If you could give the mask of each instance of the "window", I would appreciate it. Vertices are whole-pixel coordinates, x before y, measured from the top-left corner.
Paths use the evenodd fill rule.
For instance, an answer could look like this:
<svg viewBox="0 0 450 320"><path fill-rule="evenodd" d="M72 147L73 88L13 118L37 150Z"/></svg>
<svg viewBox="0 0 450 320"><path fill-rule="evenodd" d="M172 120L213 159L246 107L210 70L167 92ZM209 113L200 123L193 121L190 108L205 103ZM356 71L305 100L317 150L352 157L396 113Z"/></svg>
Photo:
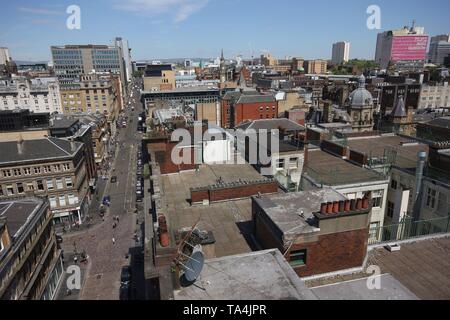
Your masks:
<svg viewBox="0 0 450 320"><path fill-rule="evenodd" d="M66 206L66 200L65 195L60 195L59 198L59 203L60 207L62 207Z"/></svg>
<svg viewBox="0 0 450 320"><path fill-rule="evenodd" d="M47 190L53 190L54 188L53 181L52 179L48 179L47 182Z"/></svg>
<svg viewBox="0 0 450 320"><path fill-rule="evenodd" d="M37 180L37 186L39 191L43 191L45 190L44 185L42 180Z"/></svg>
<svg viewBox="0 0 450 320"><path fill-rule="evenodd" d="M437 192L436 190L428 187L427 192L427 201L426 203L427 207L432 208L430 209L435 209L436 202L436 198Z"/></svg>
<svg viewBox="0 0 450 320"><path fill-rule="evenodd" d="M372 192L372 207L375 208L379 208L382 206L383 194L383 190L379 190Z"/></svg>
<svg viewBox="0 0 450 320"><path fill-rule="evenodd" d="M17 183L17 190L19 194L23 194L25 190L24 189L23 183Z"/></svg>
<svg viewBox="0 0 450 320"><path fill-rule="evenodd" d="M7 185L6 187L7 191L7 195L10 196L14 195L15 194L14 189L12 185Z"/></svg>
<svg viewBox="0 0 450 320"><path fill-rule="evenodd" d="M60 190L64 188L63 186L63 182L61 178L57 178L59 179L56 179L56 187L59 191Z"/></svg>
<svg viewBox="0 0 450 320"><path fill-rule="evenodd" d="M44 173L51 173L51 167L47 165L47 166L42 167L44 168Z"/></svg>
<svg viewBox="0 0 450 320"><path fill-rule="evenodd" d="M285 159L277 159L276 164L276 168L280 169L284 169Z"/></svg>
<svg viewBox="0 0 450 320"><path fill-rule="evenodd" d="M39 167L34 167L34 173L36 174L40 174L41 172L41 168Z"/></svg>
<svg viewBox="0 0 450 320"><path fill-rule="evenodd" d="M3 196L4 195L2 185L0 185L0 196Z"/></svg>
<svg viewBox="0 0 450 320"><path fill-rule="evenodd" d="M14 176L21 176L21 170L19 169L15 169L13 170L14 172Z"/></svg>
<svg viewBox="0 0 450 320"><path fill-rule="evenodd" d="M55 172L57 172L61 171L61 165L59 164L53 166Z"/></svg>
<svg viewBox="0 0 450 320"><path fill-rule="evenodd" d="M290 158L289 163L290 163L290 167L292 168L296 168L298 165L298 158Z"/></svg>
<svg viewBox="0 0 450 320"><path fill-rule="evenodd" d="M292 251L290 254L290 265L294 267L297 266L301 266L306 265L307 250L305 249L303 250Z"/></svg>
<svg viewBox="0 0 450 320"><path fill-rule="evenodd" d="M51 208L55 208L57 207L56 196L50 196L49 199L50 204Z"/></svg>
<svg viewBox="0 0 450 320"><path fill-rule="evenodd" d="M30 191L34 191L35 189L34 183L27 183L27 189Z"/></svg>
<svg viewBox="0 0 450 320"><path fill-rule="evenodd" d="M393 218L394 212L394 203L389 201L388 200L387 207L387 216L391 218Z"/></svg>
<svg viewBox="0 0 450 320"><path fill-rule="evenodd" d="M27 175L31 175L31 168L24 168L23 171L24 169L24 174Z"/></svg>
<svg viewBox="0 0 450 320"><path fill-rule="evenodd" d="M391 188L395 190L397 190L398 184L398 182L396 180L392 179L391 182Z"/></svg>
<svg viewBox="0 0 450 320"><path fill-rule="evenodd" d="M380 226L380 222L370 223L369 236L369 238L372 239L377 239L378 237L379 230Z"/></svg>
<svg viewBox="0 0 450 320"><path fill-rule="evenodd" d="M73 187L72 178L68 177L70 178L65 178L66 187L68 188L72 188Z"/></svg>
<svg viewBox="0 0 450 320"><path fill-rule="evenodd" d="M69 194L68 197L68 201L70 205L74 205L77 204L78 200L79 199L72 194Z"/></svg>
<svg viewBox="0 0 450 320"><path fill-rule="evenodd" d="M68 163L64 163L63 166L63 170L66 171L70 170L70 165Z"/></svg>
<svg viewBox="0 0 450 320"><path fill-rule="evenodd" d="M3 170L3 176L6 177L11 177L12 173L11 174L11 170Z"/></svg>

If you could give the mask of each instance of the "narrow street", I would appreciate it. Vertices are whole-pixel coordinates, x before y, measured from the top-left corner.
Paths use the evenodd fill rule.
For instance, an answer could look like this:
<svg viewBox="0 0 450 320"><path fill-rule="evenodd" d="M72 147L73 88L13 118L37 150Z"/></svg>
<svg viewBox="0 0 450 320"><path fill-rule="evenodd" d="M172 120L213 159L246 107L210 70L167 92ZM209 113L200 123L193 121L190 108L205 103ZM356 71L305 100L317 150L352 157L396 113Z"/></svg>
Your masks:
<svg viewBox="0 0 450 320"><path fill-rule="evenodd" d="M129 266L132 255L140 251L133 237L135 233L140 227L136 221L138 216L135 212L136 205L135 198L135 193L137 162L137 151L141 144L141 138L137 130L138 114L143 111L139 99L139 91L134 90L133 97L135 101L134 106L135 110L131 111L130 107L126 106L124 114L128 119L126 128L121 128L118 137L118 143L116 155L105 191L105 195L110 195L111 203L104 222L100 222L85 231L64 236L63 248L68 257L74 250L75 246L78 253L85 251L89 257L85 276L82 280L82 287L78 298L82 300L119 300L120 292L120 280L122 267ZM120 218L117 226L113 228L115 216ZM117 183L111 183L111 176L117 177ZM132 284L131 297L135 296L136 292ZM99 194L100 201L103 194ZM73 261L67 261L68 265Z"/></svg>

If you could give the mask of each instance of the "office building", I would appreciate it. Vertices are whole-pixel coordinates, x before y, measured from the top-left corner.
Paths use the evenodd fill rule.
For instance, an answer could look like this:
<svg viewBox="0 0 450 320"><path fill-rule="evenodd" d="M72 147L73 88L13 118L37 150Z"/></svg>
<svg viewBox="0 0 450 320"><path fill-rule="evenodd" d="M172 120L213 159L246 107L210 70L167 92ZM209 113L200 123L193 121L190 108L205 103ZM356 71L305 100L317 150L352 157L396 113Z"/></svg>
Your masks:
<svg viewBox="0 0 450 320"><path fill-rule="evenodd" d="M51 300L55 298L57 291L61 284L64 274L62 256L62 251L57 242L52 220L52 214L47 198L24 197L19 199L0 201L0 300Z"/></svg>
<svg viewBox="0 0 450 320"><path fill-rule="evenodd" d="M339 65L345 63L349 61L350 49L350 43L348 42L338 42L333 44L332 51L332 64L335 65Z"/></svg>
<svg viewBox="0 0 450 320"><path fill-rule="evenodd" d="M431 63L438 65L442 65L444 64L444 60L449 54L450 56L450 35L439 35L431 38L430 42L429 57Z"/></svg>
<svg viewBox="0 0 450 320"><path fill-rule="evenodd" d="M0 142L0 191L0 200L16 199L26 196L48 196L55 223L70 226L82 224L88 211L89 193L89 188L86 162L83 156L84 149L82 143L54 138L39 138L32 140L21 140Z"/></svg>
<svg viewBox="0 0 450 320"><path fill-rule="evenodd" d="M119 47L117 41L114 46L100 45L77 45L55 46L51 46L52 57L55 74L61 82L78 82L81 75L88 74L94 71L98 73L102 73L107 72L120 75L122 84L126 84L126 72L123 54L123 48Z"/></svg>
<svg viewBox="0 0 450 320"><path fill-rule="evenodd" d="M432 109L441 108L446 108L444 107L450 108L450 87L446 81L444 83L432 85L430 84L423 84L421 88L420 95L419 109L424 109L428 108Z"/></svg>
<svg viewBox="0 0 450 320"><path fill-rule="evenodd" d="M124 70L126 75L125 77L126 83L127 83L131 82L133 74L132 62L131 53L131 49L129 46L129 42L121 37L116 37L115 42L116 47L119 47L122 53L123 62L124 66Z"/></svg>
<svg viewBox="0 0 450 320"><path fill-rule="evenodd" d="M147 65L147 66L144 72L144 90L149 92L168 91L172 90L176 88L175 72L170 64L158 65Z"/></svg>
<svg viewBox="0 0 450 320"><path fill-rule="evenodd" d="M378 34L377 41L375 58L375 62L379 64L381 69L387 69L390 63L398 63L407 66L411 64L423 65L424 61L426 60L428 43L428 35L425 34L423 27L416 27L414 26L411 28L406 27L402 29L386 31Z"/></svg>
<svg viewBox="0 0 450 320"><path fill-rule="evenodd" d="M61 113L62 111L61 107L60 86L57 79L52 77L48 77L29 79L22 77L16 78L0 79L0 110L5 110L9 111L17 109L24 109L36 113L40 113L44 112L49 113Z"/></svg>

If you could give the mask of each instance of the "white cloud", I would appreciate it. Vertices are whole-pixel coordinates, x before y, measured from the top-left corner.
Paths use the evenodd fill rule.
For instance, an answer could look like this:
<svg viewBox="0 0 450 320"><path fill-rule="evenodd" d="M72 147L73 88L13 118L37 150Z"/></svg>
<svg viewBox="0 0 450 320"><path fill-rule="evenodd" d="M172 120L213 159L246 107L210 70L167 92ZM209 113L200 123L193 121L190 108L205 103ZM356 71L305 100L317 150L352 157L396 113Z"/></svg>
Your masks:
<svg viewBox="0 0 450 320"><path fill-rule="evenodd" d="M113 6L116 9L147 14L153 16L165 14L172 14L176 23L186 20L190 16L205 7L210 0L122 0Z"/></svg>
<svg viewBox="0 0 450 320"><path fill-rule="evenodd" d="M22 12L35 14L38 15L60 15L65 13L61 11L51 10L43 8L25 7L18 7L18 10Z"/></svg>

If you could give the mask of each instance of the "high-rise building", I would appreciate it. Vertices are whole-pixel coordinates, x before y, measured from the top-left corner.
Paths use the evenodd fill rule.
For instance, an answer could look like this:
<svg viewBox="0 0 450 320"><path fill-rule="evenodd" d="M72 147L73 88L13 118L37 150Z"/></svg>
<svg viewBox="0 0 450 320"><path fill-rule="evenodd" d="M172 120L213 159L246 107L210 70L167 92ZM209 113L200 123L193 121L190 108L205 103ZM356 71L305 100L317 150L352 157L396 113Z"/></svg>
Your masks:
<svg viewBox="0 0 450 320"><path fill-rule="evenodd" d="M423 27L417 27L413 26L412 28L405 27L402 29L388 31L378 34L377 41L375 60L380 66L383 69L387 69L390 63L402 63L406 62L411 63L411 62L424 63L427 55L428 35L426 35Z"/></svg>
<svg viewBox="0 0 450 320"><path fill-rule="evenodd" d="M439 35L431 38L430 44L429 57L430 61L434 64L442 65L444 64L444 60L450 53L450 35Z"/></svg>
<svg viewBox="0 0 450 320"><path fill-rule="evenodd" d="M5 47L0 47L0 65L2 65L6 64L6 63L11 61L10 52L9 54L9 49Z"/></svg>
<svg viewBox="0 0 450 320"><path fill-rule="evenodd" d="M131 82L132 78L132 72L133 74L132 68L131 47L130 49L128 41L118 36L115 40L115 45L121 49L122 53L123 62L126 75L126 80L127 82Z"/></svg>
<svg viewBox="0 0 450 320"><path fill-rule="evenodd" d="M88 74L94 71L98 73L109 72L115 74L120 74L121 78L122 84L126 84L126 71L123 54L123 50L116 41L115 46L99 45L77 45L55 46L51 47L53 61L55 73L59 80L63 82L78 82L81 75Z"/></svg>
<svg viewBox="0 0 450 320"><path fill-rule="evenodd" d="M336 65L342 64L349 61L350 49L350 43L348 42L338 42L333 44L332 51L332 62L335 66Z"/></svg>

